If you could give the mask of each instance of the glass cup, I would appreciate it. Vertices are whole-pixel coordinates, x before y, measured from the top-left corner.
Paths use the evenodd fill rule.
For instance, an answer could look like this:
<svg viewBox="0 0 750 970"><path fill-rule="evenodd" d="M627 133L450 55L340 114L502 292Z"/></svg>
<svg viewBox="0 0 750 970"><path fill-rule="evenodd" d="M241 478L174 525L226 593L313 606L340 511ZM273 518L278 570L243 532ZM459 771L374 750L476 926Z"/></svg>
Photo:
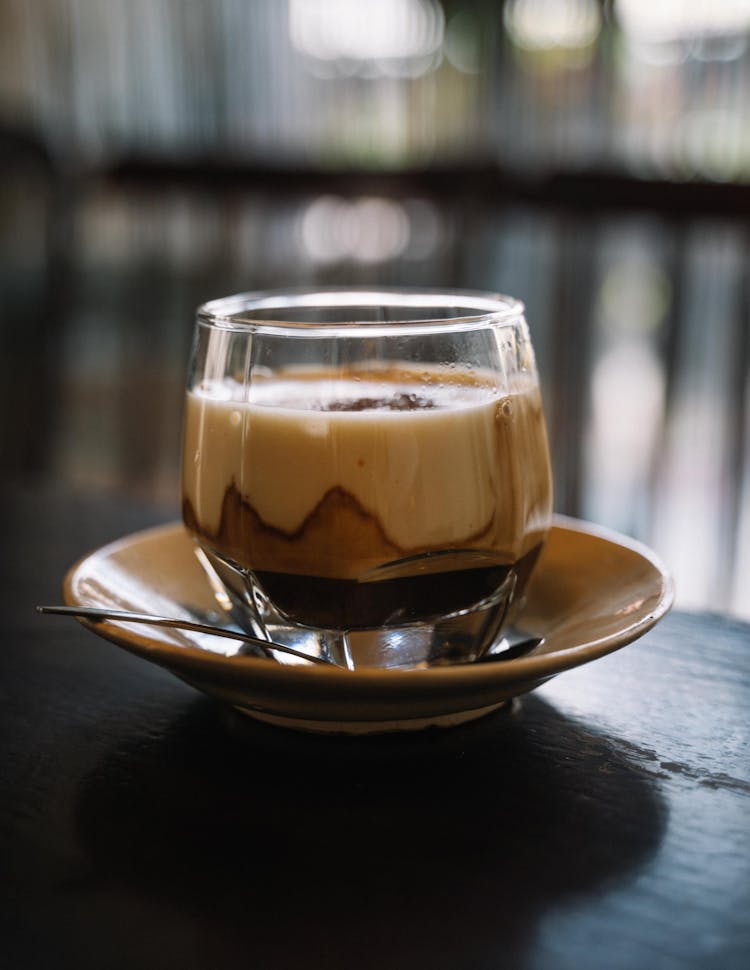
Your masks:
<svg viewBox="0 0 750 970"><path fill-rule="evenodd" d="M207 303L199 309L186 402L183 457L183 515L220 602L247 632L347 666L414 667L477 659L499 640L510 604L521 595L548 532L551 514L551 481L548 448L536 367L522 304L507 297L463 291L315 289L244 294ZM281 663L306 663L278 654Z"/></svg>

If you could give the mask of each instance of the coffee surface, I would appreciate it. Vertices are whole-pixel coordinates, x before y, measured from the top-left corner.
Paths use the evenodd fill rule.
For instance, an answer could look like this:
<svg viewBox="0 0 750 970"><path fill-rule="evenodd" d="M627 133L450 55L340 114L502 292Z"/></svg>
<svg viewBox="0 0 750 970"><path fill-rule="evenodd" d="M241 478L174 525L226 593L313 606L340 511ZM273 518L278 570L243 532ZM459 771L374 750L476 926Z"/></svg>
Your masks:
<svg viewBox="0 0 750 970"><path fill-rule="evenodd" d="M205 383L187 394L183 468L184 521L200 540L225 557L259 575L313 577L371 583L424 575L512 566L539 547L550 521L551 489L548 455L539 390L532 380L520 380L510 393L499 393L488 376L456 370L413 371L406 365L389 369L334 372L293 369L254 381L249 388L232 381Z"/></svg>

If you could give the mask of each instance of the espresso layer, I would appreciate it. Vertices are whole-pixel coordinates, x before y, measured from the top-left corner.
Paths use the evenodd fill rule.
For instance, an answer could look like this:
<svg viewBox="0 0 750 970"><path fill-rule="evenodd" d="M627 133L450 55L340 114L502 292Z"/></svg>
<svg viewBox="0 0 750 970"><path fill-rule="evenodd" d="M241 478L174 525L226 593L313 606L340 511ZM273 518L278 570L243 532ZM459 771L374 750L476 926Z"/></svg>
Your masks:
<svg viewBox="0 0 750 970"><path fill-rule="evenodd" d="M355 581L261 571L255 574L259 583L279 611L293 621L323 628L352 630L392 626L425 621L470 608L495 594L505 581L512 567L499 565L492 568L472 568L361 583Z"/></svg>

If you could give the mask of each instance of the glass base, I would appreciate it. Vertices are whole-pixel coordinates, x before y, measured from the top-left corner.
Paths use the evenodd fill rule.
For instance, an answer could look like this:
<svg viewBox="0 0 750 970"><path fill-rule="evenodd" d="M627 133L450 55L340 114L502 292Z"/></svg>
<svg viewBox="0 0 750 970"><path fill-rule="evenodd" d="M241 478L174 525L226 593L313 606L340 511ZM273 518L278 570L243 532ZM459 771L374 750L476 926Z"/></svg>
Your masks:
<svg viewBox="0 0 750 970"><path fill-rule="evenodd" d="M276 609L250 572L228 563L208 550L199 550L199 556L220 604L238 626L259 639L291 647L307 655L324 659L347 669L374 668L415 669L475 661L488 652L501 637L501 632L516 584L516 574L512 569L503 583L492 595L461 611L419 622L355 630L327 629L304 625L290 620ZM304 660L280 652L274 655L281 664L305 664ZM248 646L242 653L261 656L261 650Z"/></svg>

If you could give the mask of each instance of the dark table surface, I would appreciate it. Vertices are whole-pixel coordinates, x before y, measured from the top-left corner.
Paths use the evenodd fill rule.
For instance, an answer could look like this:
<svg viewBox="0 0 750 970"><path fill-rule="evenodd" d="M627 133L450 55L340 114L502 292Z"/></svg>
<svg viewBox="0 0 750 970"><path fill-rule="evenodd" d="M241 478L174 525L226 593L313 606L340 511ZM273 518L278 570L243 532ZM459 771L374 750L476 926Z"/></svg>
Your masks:
<svg viewBox="0 0 750 970"><path fill-rule="evenodd" d="M174 515L115 496L97 498L9 487L3 498L0 768L1 966L10 968L229 967L422 968L737 968L750 966L750 626L722 617L674 612L642 640L603 660L563 675L511 707L463 728L369 738L314 737L262 726L203 697L166 673L100 640L71 620L37 617L33 604L60 600L60 578L72 561L94 546Z"/></svg>

